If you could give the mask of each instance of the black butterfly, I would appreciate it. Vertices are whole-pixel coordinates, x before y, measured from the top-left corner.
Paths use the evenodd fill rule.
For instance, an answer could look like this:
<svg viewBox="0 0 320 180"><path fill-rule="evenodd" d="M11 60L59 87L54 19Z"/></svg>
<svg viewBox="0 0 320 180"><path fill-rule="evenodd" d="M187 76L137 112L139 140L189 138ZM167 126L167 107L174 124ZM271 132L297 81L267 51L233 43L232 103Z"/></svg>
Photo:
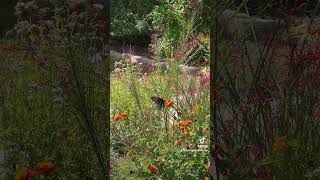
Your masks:
<svg viewBox="0 0 320 180"><path fill-rule="evenodd" d="M165 104L165 100L161 98L157 97L151 97L151 98L155 104L157 108L159 111L163 108L164 108Z"/></svg>

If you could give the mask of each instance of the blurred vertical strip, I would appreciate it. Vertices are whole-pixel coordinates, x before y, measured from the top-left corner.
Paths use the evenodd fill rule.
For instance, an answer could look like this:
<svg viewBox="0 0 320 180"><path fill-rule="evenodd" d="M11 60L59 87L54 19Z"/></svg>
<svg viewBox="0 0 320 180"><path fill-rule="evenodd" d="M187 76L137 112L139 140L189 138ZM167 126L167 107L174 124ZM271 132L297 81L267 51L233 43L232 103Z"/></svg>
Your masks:
<svg viewBox="0 0 320 180"><path fill-rule="evenodd" d="M111 176L110 155L110 119L112 119L108 116L110 116L110 70L110 27L111 27L110 22L111 22L110 15L111 17L110 10L110 0L104 0L105 5L104 8L105 8L104 11L106 13L105 18L106 26L107 24L106 31L106 57L106 64L107 68L106 69L107 73L106 82L106 87L107 105L107 129L108 133L107 148L107 161L108 179L111 179L110 174Z"/></svg>
<svg viewBox="0 0 320 180"><path fill-rule="evenodd" d="M8 30L13 27L16 22L16 18L14 12L14 7L16 3L16 0L1 0L0 3L0 38L4 38L3 37ZM4 107L6 86L5 81L4 70L4 63L0 63L0 85L1 83L0 90L0 129L5 129L8 125L5 120ZM7 154L4 150L4 148L3 144L0 144L0 179L8 179L9 177L7 173L9 167L6 167L6 159ZM1 56L0 56L1 59L3 57Z"/></svg>
<svg viewBox="0 0 320 180"><path fill-rule="evenodd" d="M210 34L210 45L211 43L210 50L210 124L209 122L210 128L210 162L211 168L210 173L211 171L210 179L219 179L218 174L218 168L216 165L216 161L214 157L215 147L216 149L215 144L217 137L217 108L216 104L214 100L214 93L215 89L218 85L217 84L218 70L217 72L218 54L218 27L217 29L219 6L219 0L206 0L205 3L205 7L210 9L206 10L209 14L209 18Z"/></svg>

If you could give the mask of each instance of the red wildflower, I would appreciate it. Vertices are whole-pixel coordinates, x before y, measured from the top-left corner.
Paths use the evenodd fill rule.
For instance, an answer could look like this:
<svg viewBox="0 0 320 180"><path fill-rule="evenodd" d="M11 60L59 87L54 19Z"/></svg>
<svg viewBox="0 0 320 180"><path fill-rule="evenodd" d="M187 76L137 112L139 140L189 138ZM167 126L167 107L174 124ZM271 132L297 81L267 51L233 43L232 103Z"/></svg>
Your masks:
<svg viewBox="0 0 320 180"><path fill-rule="evenodd" d="M12 46L7 46L9 47L4 47L2 48L2 52L7 53L8 54L13 52L15 48Z"/></svg>
<svg viewBox="0 0 320 180"><path fill-rule="evenodd" d="M35 168L35 171L39 173L40 174L48 176L53 176L54 174L55 166L50 162L41 162L43 163L38 163Z"/></svg>
<svg viewBox="0 0 320 180"><path fill-rule="evenodd" d="M158 169L155 165L150 164L148 167L149 169L152 174L156 174Z"/></svg>
<svg viewBox="0 0 320 180"><path fill-rule="evenodd" d="M318 57L315 55L307 55L306 58L306 62L311 63L309 64L314 64L318 62L319 61L319 57Z"/></svg>
<svg viewBox="0 0 320 180"><path fill-rule="evenodd" d="M120 115L116 115L114 118L115 121L117 121L121 119L121 116Z"/></svg>

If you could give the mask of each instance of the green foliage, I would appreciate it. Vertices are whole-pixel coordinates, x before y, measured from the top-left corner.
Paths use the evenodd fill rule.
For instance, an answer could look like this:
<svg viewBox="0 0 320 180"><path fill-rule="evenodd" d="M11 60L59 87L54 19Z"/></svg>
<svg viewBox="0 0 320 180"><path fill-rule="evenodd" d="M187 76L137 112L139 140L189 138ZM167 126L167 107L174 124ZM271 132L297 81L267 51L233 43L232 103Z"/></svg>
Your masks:
<svg viewBox="0 0 320 180"><path fill-rule="evenodd" d="M139 0L135 1L119 0L111 0L111 31L113 35L118 36L124 37L126 39L131 37L137 40L139 36L143 35L147 36L153 29L148 18L148 14L152 11L157 2L156 0Z"/></svg>
<svg viewBox="0 0 320 180"><path fill-rule="evenodd" d="M199 46L194 46L194 41L199 34L204 33L206 37L209 33L209 27L207 21L209 14L205 11L209 9L203 8L203 1L198 1L176 0L172 1L162 0L159 5L155 7L151 14L153 24L157 31L157 39L155 39L153 43L157 46L156 53L161 57L165 57L172 58L178 53L186 54L185 62L189 64L202 64L198 62L202 57L202 59L209 54L208 47L206 51L201 51L205 54L198 53L200 52L195 49L199 49Z"/></svg>
<svg viewBox="0 0 320 180"><path fill-rule="evenodd" d="M182 75L178 68L178 64L174 63L170 60L170 68L168 72L164 72L158 67L154 73L144 74L137 73L140 67L133 66L126 61L122 61L116 64L116 68L112 74L111 97L111 118L123 112L128 113L128 118L122 118L117 121L111 119L112 148L113 172L115 179L122 179L125 177L137 178L174 179L186 178L193 179L201 177L208 176L205 166L209 163L208 150L200 151L183 151L186 142L189 142L190 150L194 150L195 145L199 143L200 138L205 136L208 141L209 103L209 95L208 82L201 84L198 77L190 75ZM156 96L174 100L174 104L172 108L165 107L165 109L158 112L151 99L152 96ZM185 136L186 131L182 132L179 127L174 125L181 121L190 119L194 122L189 127L190 137ZM157 173L153 175L147 167L151 164L157 166ZM180 112L180 116L177 120L172 117L174 111ZM169 120L168 132L165 126L166 118ZM189 94L193 92L198 95ZM180 140L180 144L176 144Z"/></svg>

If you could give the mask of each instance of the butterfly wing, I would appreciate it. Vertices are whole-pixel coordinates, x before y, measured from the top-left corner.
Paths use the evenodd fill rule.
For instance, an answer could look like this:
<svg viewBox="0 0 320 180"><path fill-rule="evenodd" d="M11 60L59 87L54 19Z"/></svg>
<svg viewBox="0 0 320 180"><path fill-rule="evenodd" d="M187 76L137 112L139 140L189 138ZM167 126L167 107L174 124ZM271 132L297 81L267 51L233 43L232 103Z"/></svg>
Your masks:
<svg viewBox="0 0 320 180"><path fill-rule="evenodd" d="M151 97L151 98L155 104L157 108L159 111L164 107L165 101L164 99L157 97Z"/></svg>

